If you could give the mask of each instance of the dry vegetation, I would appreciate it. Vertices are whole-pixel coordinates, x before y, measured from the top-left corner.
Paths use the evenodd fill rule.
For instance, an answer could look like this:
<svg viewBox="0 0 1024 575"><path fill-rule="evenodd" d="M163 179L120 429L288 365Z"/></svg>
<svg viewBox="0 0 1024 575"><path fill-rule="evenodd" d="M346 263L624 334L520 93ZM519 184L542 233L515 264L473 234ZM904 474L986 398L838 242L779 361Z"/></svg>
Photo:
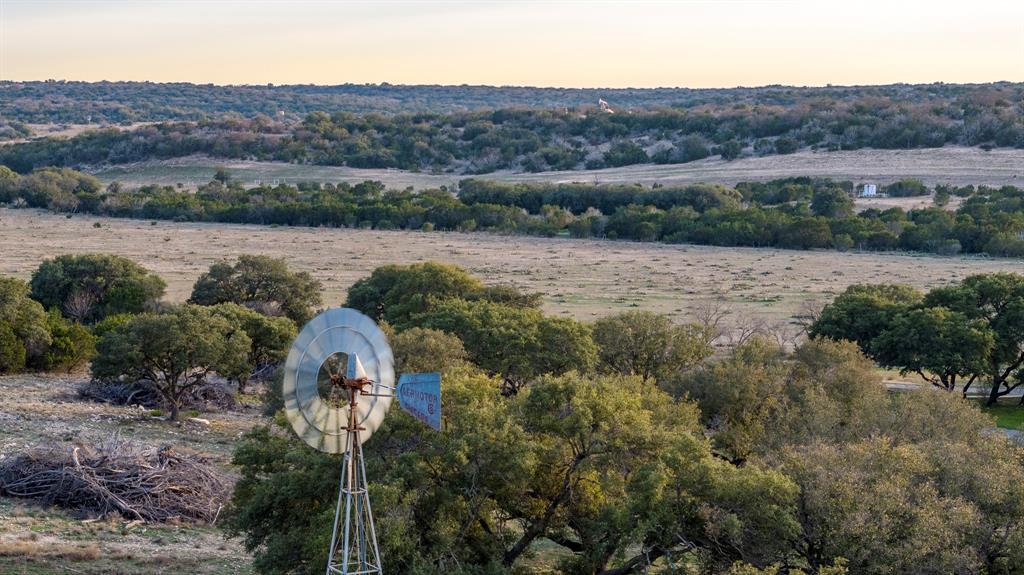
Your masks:
<svg viewBox="0 0 1024 575"><path fill-rule="evenodd" d="M215 524L230 496L230 484L222 472L209 464L201 455L177 449L172 445L154 446L135 443L116 437L97 443L52 444L36 446L6 457L0 463L0 493L7 496L31 499L44 504L53 504L97 517L117 512L126 518L141 521L165 522L181 520Z"/></svg>
<svg viewBox="0 0 1024 575"><path fill-rule="evenodd" d="M731 323L752 321L785 322L802 312L807 305L824 303L851 283L901 282L925 288L956 281L975 273L998 271L1024 272L1024 260L873 253L851 253L657 244L613 241L553 239L477 234L274 227L239 225L156 222L76 216L70 218L45 212L0 209L0 273L27 278L42 259L65 253L109 252L129 257L168 280L168 298L177 302L186 299L196 278L216 261L233 259L242 252L284 257L293 268L310 271L326 287L325 304L342 305L347 287L379 265L434 260L458 264L492 283L509 283L543 294L547 311L589 320L623 309L640 307L687 320L713 302L724 300L732 310Z"/></svg>
<svg viewBox="0 0 1024 575"><path fill-rule="evenodd" d="M987 152L980 149L950 146L943 148L904 150L865 150L826 152L802 151L794 154L744 158L728 162L715 157L683 164L661 165L647 164L597 170L530 173L501 171L477 176L486 179L531 182L541 181L664 184L683 184L699 182L713 182L731 185L741 181L766 180L794 176L816 176L858 182L890 183L901 178L917 178L929 185L947 183L959 185L982 184L995 186L1024 184L1024 150L998 149ZM157 183L167 185L181 183L192 188L211 179L217 166L226 166L235 177L248 184L311 181L357 183L368 179L379 180L395 188L450 186L465 176L450 174L434 174L388 169L369 169L216 159L197 156L161 161L148 161L101 169L95 173L104 182L116 180L132 185Z"/></svg>
<svg viewBox="0 0 1024 575"><path fill-rule="evenodd" d="M66 511L18 499L0 498L0 574L75 573L132 575L164 572L172 566L179 573L229 574L248 573L250 560L237 541L226 541L216 527L186 523L153 523L125 518L117 511L99 520L89 511ZM108 405L79 399L77 389L85 375L26 375L0 377L0 464L29 447L43 444L98 445L116 435L149 446L169 445L199 452L230 475L229 462L235 439L257 421L259 410L254 407L239 412L203 413L208 425L189 420L178 426L166 422L144 409Z"/></svg>

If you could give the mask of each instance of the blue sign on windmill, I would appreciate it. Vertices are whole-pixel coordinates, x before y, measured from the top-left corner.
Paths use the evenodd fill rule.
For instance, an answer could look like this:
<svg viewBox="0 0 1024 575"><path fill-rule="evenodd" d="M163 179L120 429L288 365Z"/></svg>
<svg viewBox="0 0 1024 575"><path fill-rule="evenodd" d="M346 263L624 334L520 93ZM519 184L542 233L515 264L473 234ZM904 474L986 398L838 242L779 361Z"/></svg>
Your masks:
<svg viewBox="0 0 1024 575"><path fill-rule="evenodd" d="M441 430L441 392L440 388L441 378L440 373L405 373L400 376L398 384L397 395L401 407L422 422L437 430Z"/></svg>

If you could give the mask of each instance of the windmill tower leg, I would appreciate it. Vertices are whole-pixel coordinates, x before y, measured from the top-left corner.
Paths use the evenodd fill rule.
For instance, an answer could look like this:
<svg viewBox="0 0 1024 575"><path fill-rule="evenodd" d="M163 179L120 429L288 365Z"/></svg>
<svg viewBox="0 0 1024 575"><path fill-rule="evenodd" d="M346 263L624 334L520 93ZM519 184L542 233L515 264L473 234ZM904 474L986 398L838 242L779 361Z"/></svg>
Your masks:
<svg viewBox="0 0 1024 575"><path fill-rule="evenodd" d="M381 562L367 486L365 467L357 419L357 396L360 392L359 388L350 387L350 415L339 495L337 503L326 575L382 575Z"/></svg>

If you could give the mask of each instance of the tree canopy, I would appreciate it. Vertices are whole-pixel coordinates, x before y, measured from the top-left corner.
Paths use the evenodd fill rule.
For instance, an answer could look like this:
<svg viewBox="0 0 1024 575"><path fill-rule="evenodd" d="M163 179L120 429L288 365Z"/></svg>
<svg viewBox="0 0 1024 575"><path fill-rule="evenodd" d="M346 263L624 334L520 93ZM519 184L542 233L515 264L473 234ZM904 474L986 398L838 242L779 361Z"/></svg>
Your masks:
<svg viewBox="0 0 1024 575"><path fill-rule="evenodd" d="M241 255L233 265L225 262L216 263L205 273L200 276L194 286L189 302L201 305L214 305L222 303L233 303L243 305L269 316L284 315L300 326L312 318L315 309L322 304L321 283L306 272L292 272L284 260L258 255Z"/></svg>
<svg viewBox="0 0 1024 575"><path fill-rule="evenodd" d="M52 341L47 324L47 317L44 309L39 303L31 299L28 285L19 279L0 276L0 373L16 372L24 368L28 359L42 357Z"/></svg>
<svg viewBox="0 0 1024 575"><path fill-rule="evenodd" d="M233 323L220 314L201 306L184 305L171 312L162 314L143 314L134 317L104 334L97 343L97 354L92 363L92 375L101 380L144 381L152 385L165 399L171 410L171 420L177 419L182 398L201 384L214 372L230 377L239 377L249 369L248 358L253 343L241 326Z"/></svg>
<svg viewBox="0 0 1024 575"><path fill-rule="evenodd" d="M237 375L240 391L244 390L246 382L254 371L282 362L286 358L291 345L297 334L297 329L294 323L287 318L266 316L250 309L233 303L222 303L210 307L209 310L215 315L223 317L243 331L251 341L246 360L246 366Z"/></svg>
<svg viewBox="0 0 1024 575"><path fill-rule="evenodd" d="M713 352L710 333L699 325L675 325L666 316L644 311L628 311L600 319L594 324L593 333L601 366L604 370L625 375L637 375L646 382L654 380L663 381L690 367L694 366Z"/></svg>
<svg viewBox="0 0 1024 575"><path fill-rule="evenodd" d="M34 272L31 279L32 297L48 308L56 308L70 318L83 322L96 322L109 315L123 313L139 313L152 309L163 295L166 285L162 279L127 258L106 254L86 254L82 255L62 255L42 263Z"/></svg>
<svg viewBox="0 0 1024 575"><path fill-rule="evenodd" d="M871 341L887 328L892 318L899 313L920 302L923 296L917 289L908 286L895 284L882 284L876 285L856 284L850 286L822 310L819 317L810 327L808 332L811 337L821 336L839 340L845 339L856 342L865 353L871 354Z"/></svg>
<svg viewBox="0 0 1024 575"><path fill-rule="evenodd" d="M432 306L429 310L415 317L417 325L454 334L461 339L472 362L489 372L501 375L506 383L506 391L512 393L534 378L546 374L561 374L574 370L588 371L596 363L596 350L589 327L569 318L547 317L538 309L514 307L485 300L446 299Z"/></svg>
<svg viewBox="0 0 1024 575"><path fill-rule="evenodd" d="M971 275L960 282L932 289L925 296L908 287L895 285L851 286L824 309L808 332L813 336L852 340L885 365L918 374L926 380L949 390L955 389L958 377L964 384L963 393L978 380L989 386L989 406L1024 383L1024 276L1009 272Z"/></svg>
<svg viewBox="0 0 1024 575"><path fill-rule="evenodd" d="M372 488L383 553L393 570L408 573L509 573L523 562L532 543L546 537L567 553L560 569L572 573L610 574L632 572L649 562L668 557L678 565L695 556L705 565L728 565L741 558L761 564L782 560L786 543L797 535L792 506L796 494L793 484L779 474L754 466L736 467L714 458L700 434L694 405L674 403L666 394L629 376L583 377L576 374L544 378L513 399L500 396L496 381L468 371L446 375L444 405L448 430L444 433L425 431L403 413L389 418L367 449L376 480ZM321 494L338 480L338 467L329 456L305 450L291 437L262 427L249 434L235 455L244 475L236 490L228 525L256 554L256 567L264 572L313 572L321 570L334 502Z"/></svg>

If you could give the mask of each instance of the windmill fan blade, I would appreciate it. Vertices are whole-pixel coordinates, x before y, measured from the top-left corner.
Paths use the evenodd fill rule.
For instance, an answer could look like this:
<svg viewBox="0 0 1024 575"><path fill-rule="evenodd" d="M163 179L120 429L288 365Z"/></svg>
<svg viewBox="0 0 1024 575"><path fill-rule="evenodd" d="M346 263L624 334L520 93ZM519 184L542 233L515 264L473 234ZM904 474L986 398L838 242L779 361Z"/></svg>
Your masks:
<svg viewBox="0 0 1024 575"><path fill-rule="evenodd" d="M284 398L286 415L297 434L311 446L324 452L337 453L344 451L345 424L349 419L349 408L347 404L336 406L321 395L323 374L351 378L364 377L374 382L372 393L378 394L377 386L393 387L395 378L392 353L384 334L372 320L355 310L344 308L334 308L321 313L303 327L292 346L286 364L282 391ZM357 422L362 429L358 437L364 443L380 425L390 405L391 397L383 393L362 399L358 404ZM342 358L341 353L347 355L347 361Z"/></svg>

